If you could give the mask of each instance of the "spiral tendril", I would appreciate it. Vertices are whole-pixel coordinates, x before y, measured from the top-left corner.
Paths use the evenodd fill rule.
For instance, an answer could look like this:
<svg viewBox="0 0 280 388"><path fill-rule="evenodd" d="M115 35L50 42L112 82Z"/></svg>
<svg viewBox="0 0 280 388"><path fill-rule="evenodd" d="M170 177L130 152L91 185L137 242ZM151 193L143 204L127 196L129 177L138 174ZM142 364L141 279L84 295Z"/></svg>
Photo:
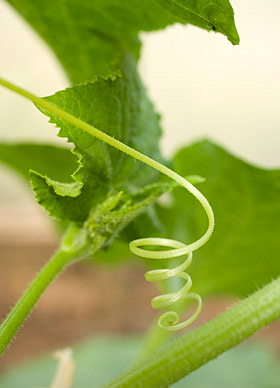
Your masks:
<svg viewBox="0 0 280 388"><path fill-rule="evenodd" d="M169 311L162 314L158 320L158 324L162 329L170 331L176 331L185 328L195 321L200 313L202 308L202 300L199 294L189 292L192 286L192 280L189 274L184 271L192 264L193 252L199 248L207 242L211 235L214 227L214 217L212 209L209 203L201 193L185 179L172 171L172 178L179 183L196 197L203 207L208 217L209 224L206 232L201 238L188 245L173 239L157 238L145 238L134 240L129 244L130 251L140 257L152 259L168 259L180 257L186 254L186 260L176 267L169 269L158 269L149 271L145 273L146 280L152 282L166 280L176 277L183 279L187 282L177 292L173 292L154 297L151 302L152 307L156 309L166 308L183 299L188 299L195 300L197 304L196 310L189 318L184 321L179 323L179 316L177 312L173 311ZM153 250L146 247L167 248L171 249Z"/></svg>
<svg viewBox="0 0 280 388"><path fill-rule="evenodd" d="M197 307L193 315L183 322L178 323L179 317L177 313L172 310L161 315L158 321L159 326L163 329L171 331L181 330L191 324L198 316L202 307L202 300L199 294L195 293L188 293L192 286L192 278L184 271L192 264L192 252L187 253L188 246L176 240L159 238L145 238L132 241L129 245L130 251L140 257L156 259L166 259L179 257L186 254L186 259L183 263L172 269L158 269L149 271L145 273L146 280L150 282L165 280L170 279L174 277L178 277L187 280L185 284L179 291L154 297L151 302L152 307L156 309L162 309L170 306L182 299L192 299L197 301ZM153 251L143 248L139 248L143 246L156 247L169 247L169 250Z"/></svg>

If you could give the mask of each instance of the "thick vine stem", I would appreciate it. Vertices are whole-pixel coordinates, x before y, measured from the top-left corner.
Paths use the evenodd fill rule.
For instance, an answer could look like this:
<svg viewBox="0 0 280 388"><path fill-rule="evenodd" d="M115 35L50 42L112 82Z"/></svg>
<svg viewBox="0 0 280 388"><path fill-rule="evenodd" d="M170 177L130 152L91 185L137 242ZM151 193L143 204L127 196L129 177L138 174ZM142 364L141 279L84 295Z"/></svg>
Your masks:
<svg viewBox="0 0 280 388"><path fill-rule="evenodd" d="M240 343L255 332L280 317L280 277L254 293L208 323L192 331L185 336L166 346L161 349L154 356L142 363L137 363L136 367L131 369L115 380L102 388L163 388L168 387L224 352Z"/></svg>
<svg viewBox="0 0 280 388"><path fill-rule="evenodd" d="M80 229L74 225L71 225L68 229L64 237L58 250L54 255L34 279L22 296L18 301L0 327L0 357L30 313L36 303L45 290L56 277L69 263L78 258L81 254L87 250L87 238L83 230Z"/></svg>

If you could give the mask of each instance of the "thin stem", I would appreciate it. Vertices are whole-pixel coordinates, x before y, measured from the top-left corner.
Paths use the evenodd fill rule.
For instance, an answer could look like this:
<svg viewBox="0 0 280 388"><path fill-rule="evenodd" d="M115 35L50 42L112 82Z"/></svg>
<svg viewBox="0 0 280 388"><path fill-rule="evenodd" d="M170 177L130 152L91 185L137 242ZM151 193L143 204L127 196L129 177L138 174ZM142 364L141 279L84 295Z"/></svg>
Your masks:
<svg viewBox="0 0 280 388"><path fill-rule="evenodd" d="M150 326L147 332L144 337L143 342L141 346L140 351L137 357L136 362L137 364L142 361L150 357L160 348L167 343L173 338L173 332L166 330L162 329L158 324L158 318L156 318Z"/></svg>
<svg viewBox="0 0 280 388"><path fill-rule="evenodd" d="M77 258L86 247L85 242L76 226L72 225L67 231L59 249L34 279L27 289L18 301L0 327L0 357L11 341L45 290L61 271L72 261Z"/></svg>
<svg viewBox="0 0 280 388"><path fill-rule="evenodd" d="M174 383L222 353L240 343L255 332L280 317L280 278L278 278L214 319L185 336L166 346L145 362L138 363L135 367L104 387L105 388L163 388L168 387Z"/></svg>
<svg viewBox="0 0 280 388"><path fill-rule="evenodd" d="M173 333L167 330L163 330L158 324L158 318L153 321L150 327L143 340L143 344L140 350L139 355L136 362L142 361L147 358L151 357L158 349L162 347L168 343L174 338ZM189 301L186 301L175 308L178 315L180 315L188 310L189 306Z"/></svg>
<svg viewBox="0 0 280 388"><path fill-rule="evenodd" d="M13 308L1 326L0 331L0 355L2 354L16 333L31 311L35 304L48 286L66 265L69 261L70 256L69 252L58 251L42 269L32 282Z"/></svg>
<svg viewBox="0 0 280 388"><path fill-rule="evenodd" d="M196 250L206 243L212 234L214 227L214 216L213 211L208 201L198 189L185 179L167 167L147 156L103 132L91 125L81 120L50 102L44 99L42 99L23 89L1 78L0 79L0 85L1 85L28 99L43 109L63 119L69 123L79 128L102 141L153 168L172 179L192 193L201 204L207 215L209 223L205 234L199 239L193 243L182 249L182 254Z"/></svg>

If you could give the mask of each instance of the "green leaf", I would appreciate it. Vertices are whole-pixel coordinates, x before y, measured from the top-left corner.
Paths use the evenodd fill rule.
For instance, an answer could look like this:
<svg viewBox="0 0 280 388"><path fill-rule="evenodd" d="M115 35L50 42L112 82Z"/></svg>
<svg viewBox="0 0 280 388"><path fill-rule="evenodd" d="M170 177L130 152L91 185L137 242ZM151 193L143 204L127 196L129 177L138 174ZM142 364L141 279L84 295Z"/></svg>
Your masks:
<svg viewBox="0 0 280 388"><path fill-rule="evenodd" d="M211 387L220 388L277 388L280 377L279 361L275 352L266 343L247 343L229 351L222 355L217 359L199 369L186 378L173 385L174 388L183 388L187 387L198 388L207 388ZM75 365L74 382L74 387L85 388L98 387L116 377L127 369L135 359L142 342L141 338L133 336L118 337L105 337L97 339L90 339L74 347L73 356ZM12 367L0 377L0 388L15 388L48 387L54 375L57 364L50 356L27 362L20 366Z"/></svg>
<svg viewBox="0 0 280 388"><path fill-rule="evenodd" d="M158 0L157 3L167 10L175 18L174 22L189 23L209 31L212 30L223 34L228 37L229 41L233 44L239 44L239 37L234 22L234 12L228 0L213 0L215 1L203 0L194 1L192 0L171 0L167 1L163 0Z"/></svg>
<svg viewBox="0 0 280 388"><path fill-rule="evenodd" d="M220 388L278 388L280 376L279 359L275 351L267 344L261 343L246 343L223 354L216 360L204 366L186 378L171 386L174 388L184 388L188 387L195 388L207 388L211 387Z"/></svg>
<svg viewBox="0 0 280 388"><path fill-rule="evenodd" d="M126 54L120 63L118 74L109 78L98 77L93 81L71 87L46 98L46 99L65 111L132 147L156 159L161 160L158 144L161 133L158 114L156 114L137 73L135 61L131 55ZM50 117L50 122L55 124L61 129L58 135L66 138L75 145L74 151L80 158L80 167L73 176L74 180L82 184L87 182L93 177L108 185L134 184L139 187L151 182L158 174L152 169L136 161L110 146L102 142L94 137L57 116L44 110L43 113Z"/></svg>
<svg viewBox="0 0 280 388"><path fill-rule="evenodd" d="M74 182L70 184L62 184L34 172L30 174L33 188L38 202L42 204L50 214L58 218L78 222L84 222L92 208L106 197L106 193L114 187L136 188L154 180L157 175L151 168L147 167L100 141L88 134L55 116L44 111L50 117L52 122L61 128L58 136L65 137L75 144L74 153L80 157L80 167L73 175ZM95 81L73 87L57 93L47 99L66 111L126 143L153 157L160 159L158 147L158 139L160 135L160 128L158 122L158 115L154 113L153 108L137 75L134 60L127 55L121 67L122 74L111 78L97 78Z"/></svg>
<svg viewBox="0 0 280 388"><path fill-rule="evenodd" d="M132 0L128 1L118 0L73 0L61 1L49 0L47 5L42 6L42 0L7 0L33 27L49 45L53 49L72 81L76 83L91 79L95 75L105 75L112 74L117 57L126 49L138 57L140 46L138 36L140 31L149 31L161 29L172 23L189 23L208 30L212 30L223 33L234 44L238 44L239 38L234 22L233 10L228 0L200 0L196 1L190 0Z"/></svg>
<svg viewBox="0 0 280 388"><path fill-rule="evenodd" d="M57 116L44 110L43 112L50 117L50 122L55 123L60 129L59 136L64 137L75 145L73 152L79 157L79 169L72 175L73 179L71 184L63 184L34 172L30 174L33 189L37 199L51 215L57 218L82 223L87 219L91 210L105 199L108 192L124 190L131 193L138 192L140 188L158 179L159 173L106 144ZM135 61L128 53L120 64L119 74L113 77L104 78L100 77L91 82L75 86L67 89L47 98L51 102L65 111L105 132L123 142L156 159L161 160L158 145L160 133L159 116L155 113L136 72Z"/></svg>
<svg viewBox="0 0 280 388"><path fill-rule="evenodd" d="M49 178L31 170L30 173L30 179L33 191L38 202L50 215L59 220L72 222L81 223L86 219L92 206L101 198L105 197L104 189L98 185L98 181L91 181L90 189L96 192L89 202L89 196L90 194L88 190L82 190L82 186L78 182L68 183L63 183L52 180Z"/></svg>
<svg viewBox="0 0 280 388"><path fill-rule="evenodd" d="M255 167L233 156L221 148L208 141L203 141L182 149L175 156L174 162L176 171L183 175L196 173L206 178L206 182L199 187L214 209L216 225L213 235L206 245L194 253L194 262L188 271L192 274L194 284L193 289L199 292L203 295L217 293L231 293L245 296L280 274L280 247L279 243L280 227L280 170L267 170ZM207 226L206 217L198 203L181 189L177 189L174 193L174 204L172 208L161 209L161 221L169 230L168 234L186 243L193 241L202 235Z"/></svg>
<svg viewBox="0 0 280 388"><path fill-rule="evenodd" d="M28 144L14 144L2 143L0 146L0 162L10 167L22 175L25 179L29 179L28 171L31 168L58 181L67 182L71 181L70 175L77 167L77 159L70 150L64 148L51 145Z"/></svg>

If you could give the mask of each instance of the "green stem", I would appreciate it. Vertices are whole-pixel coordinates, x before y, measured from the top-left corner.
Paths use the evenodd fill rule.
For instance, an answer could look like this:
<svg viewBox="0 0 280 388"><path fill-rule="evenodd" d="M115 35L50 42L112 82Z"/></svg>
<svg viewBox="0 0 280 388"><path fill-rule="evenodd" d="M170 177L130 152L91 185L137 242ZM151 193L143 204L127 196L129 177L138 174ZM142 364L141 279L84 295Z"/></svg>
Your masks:
<svg viewBox="0 0 280 388"><path fill-rule="evenodd" d="M138 356L137 361L138 362L150 357L154 354L163 346L170 342L174 337L170 331L164 330L157 324L158 318L150 325L149 330L143 339L143 343ZM178 315L180 315L187 312L190 305L190 301L186 301L182 303L174 308Z"/></svg>
<svg viewBox="0 0 280 388"><path fill-rule="evenodd" d="M208 323L189 333L185 336L166 346L144 363L139 363L133 368L103 388L164 388L169 386L227 350L237 345L258 330L280 317L280 277L225 312L212 320Z"/></svg>
<svg viewBox="0 0 280 388"><path fill-rule="evenodd" d="M0 331L0 355L2 354L16 333L31 311L34 306L47 287L66 265L71 257L69 252L58 251L42 269L32 282L13 308L1 326Z"/></svg>
<svg viewBox="0 0 280 388"><path fill-rule="evenodd" d="M65 267L82 253L86 247L83 234L76 226L72 225L67 231L59 249L34 279L27 289L18 301L0 327L0 356L1 356L29 314L40 297L48 286Z"/></svg>
<svg viewBox="0 0 280 388"><path fill-rule="evenodd" d="M150 326L148 331L145 335L138 355L136 361L138 363L152 356L157 350L170 341L173 337L173 333L167 330L165 330L158 326L158 317Z"/></svg>

